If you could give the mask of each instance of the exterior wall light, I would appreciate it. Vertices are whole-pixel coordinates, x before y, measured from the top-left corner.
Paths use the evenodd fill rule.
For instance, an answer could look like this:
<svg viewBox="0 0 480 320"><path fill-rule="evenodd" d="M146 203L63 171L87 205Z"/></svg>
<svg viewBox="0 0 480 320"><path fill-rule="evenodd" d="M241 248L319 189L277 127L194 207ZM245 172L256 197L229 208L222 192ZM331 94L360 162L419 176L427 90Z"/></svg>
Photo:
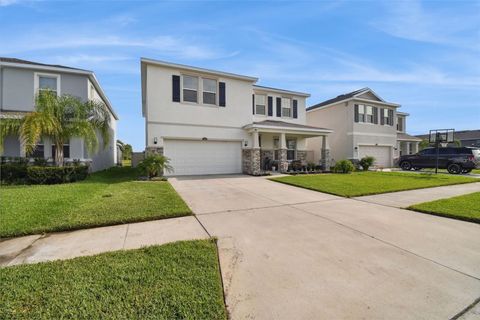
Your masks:
<svg viewBox="0 0 480 320"><path fill-rule="evenodd" d="M153 140L154 144L157 144L158 142L157 136L156 138L155 136Z"/></svg>

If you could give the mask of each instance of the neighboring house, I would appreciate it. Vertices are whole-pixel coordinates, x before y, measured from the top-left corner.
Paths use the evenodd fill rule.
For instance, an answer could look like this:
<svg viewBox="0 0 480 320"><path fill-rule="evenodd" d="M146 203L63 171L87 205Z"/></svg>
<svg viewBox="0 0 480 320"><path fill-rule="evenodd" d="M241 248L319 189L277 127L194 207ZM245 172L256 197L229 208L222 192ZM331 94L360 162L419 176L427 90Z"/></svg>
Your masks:
<svg viewBox="0 0 480 320"><path fill-rule="evenodd" d="M480 147L480 129L476 129L478 130L467 130L455 131L454 134L454 139L460 141L462 147ZM430 135L426 134L424 135L418 135L417 137L423 140L424 139L428 140Z"/></svg>
<svg viewBox="0 0 480 320"><path fill-rule="evenodd" d="M418 152L418 144L421 140L405 133L407 113L398 112L399 104L387 102L369 88L363 88L320 103L307 108L307 124L314 126L326 126L334 130L330 137L330 143L332 150L330 155L333 161L338 161L344 159L360 159L366 156L374 156L376 167L393 167L394 159L402 154ZM322 144L321 139L315 138L307 141L308 148L316 151L320 149ZM321 157L317 151L314 156L315 161Z"/></svg>
<svg viewBox="0 0 480 320"><path fill-rule="evenodd" d="M99 135L99 148L97 153L89 155L82 138L74 138L64 145L64 154L67 162L76 159L91 163L92 172L113 166L116 161L116 122L118 118L92 71L57 65L51 65L11 58L0 58L0 120L15 117L23 117L26 113L34 111L35 97L40 90L48 89L55 92L59 95L68 94L79 98L83 101L92 100L99 100L106 104L111 114L110 142L105 149L101 136ZM2 156L11 157L26 157L25 149L21 144L17 136L7 136L4 142L4 148ZM55 147L46 136L40 141L31 157L49 159L53 158Z"/></svg>
<svg viewBox="0 0 480 320"><path fill-rule="evenodd" d="M146 133L146 153L160 153L169 158L174 170L171 175L184 175L244 173L256 175L261 173L266 163L271 162L277 170L284 172L292 160L313 161L313 150L307 150L307 140L313 137L321 137L326 141L331 130L306 125L306 99L310 94L259 86L255 84L258 79L253 77L141 58L142 99L142 112L145 119ZM325 147L323 154L328 153Z"/></svg>

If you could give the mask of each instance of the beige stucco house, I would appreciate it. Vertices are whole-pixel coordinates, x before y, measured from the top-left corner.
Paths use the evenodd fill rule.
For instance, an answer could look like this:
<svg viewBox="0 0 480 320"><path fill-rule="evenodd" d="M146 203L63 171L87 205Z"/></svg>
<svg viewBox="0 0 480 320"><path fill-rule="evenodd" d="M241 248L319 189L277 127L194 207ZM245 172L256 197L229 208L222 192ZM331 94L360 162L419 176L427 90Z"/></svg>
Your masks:
<svg viewBox="0 0 480 320"><path fill-rule="evenodd" d="M418 151L418 144L421 140L406 133L406 121L408 114L399 112L400 104L385 101L370 88L365 88L344 94L306 108L307 125L332 128L333 132L329 137L331 148L330 156L333 162L344 159L360 159L365 156L374 156L376 167L393 167L395 158L403 154L414 153ZM315 162L321 157L322 140L317 138L307 140L307 148L313 150Z"/></svg>
<svg viewBox="0 0 480 320"><path fill-rule="evenodd" d="M146 137L146 152L163 154L169 158L174 171L169 175L187 175L245 173L254 175L261 174L268 160L278 171L286 171L290 162L294 160L313 161L314 151L307 148L307 140L317 138L326 142L316 152L328 155L327 136L332 131L318 126L306 125L306 99L310 94L256 85L258 79L254 77L142 58L141 63L142 98L142 112L145 119ZM327 157L317 159L326 161Z"/></svg>

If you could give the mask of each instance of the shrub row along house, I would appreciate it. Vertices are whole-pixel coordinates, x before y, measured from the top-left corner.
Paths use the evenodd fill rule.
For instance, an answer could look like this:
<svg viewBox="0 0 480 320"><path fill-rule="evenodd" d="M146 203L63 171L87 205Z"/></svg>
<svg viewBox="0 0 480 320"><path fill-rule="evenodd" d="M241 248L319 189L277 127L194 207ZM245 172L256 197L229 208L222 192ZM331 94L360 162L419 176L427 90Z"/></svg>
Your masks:
<svg viewBox="0 0 480 320"><path fill-rule="evenodd" d="M98 171L113 166L116 162L116 122L118 118L105 94L92 71L57 65L51 65L11 58L0 58L0 121L5 123L7 119L21 119L35 110L35 101L39 94L45 91L58 96L65 95L77 98L81 101L96 101L106 106L110 117L108 132L109 141L103 141L103 135L97 132L97 136L99 143L98 151L94 152L89 151L83 138L73 137L64 142L63 149L63 155L67 163L74 160L89 163L92 171ZM43 158L53 162L56 147L48 136L41 138L33 149L33 153L26 155L26 147L17 134L11 134L3 138L3 147L2 156L13 158L22 157Z"/></svg>
<svg viewBox="0 0 480 320"><path fill-rule="evenodd" d="M331 160L358 159L364 156L372 156L377 159L376 166L392 167L394 157L417 150L420 139L407 135L405 131L407 114L397 112L398 104L386 102L371 90L367 88L352 92L307 108L306 100L310 95L305 93L256 85L258 78L143 58L141 64L142 98L142 113L145 119L147 153L163 154L170 159L174 175L245 173L256 175L267 169L275 169L284 173L292 161L318 164L328 171Z"/></svg>

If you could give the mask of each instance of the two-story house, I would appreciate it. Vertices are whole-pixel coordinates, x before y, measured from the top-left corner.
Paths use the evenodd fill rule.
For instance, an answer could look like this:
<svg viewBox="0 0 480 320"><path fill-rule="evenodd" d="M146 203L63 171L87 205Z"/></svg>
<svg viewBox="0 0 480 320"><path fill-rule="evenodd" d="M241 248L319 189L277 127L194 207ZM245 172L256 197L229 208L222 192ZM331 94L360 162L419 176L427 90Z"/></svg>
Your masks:
<svg viewBox="0 0 480 320"><path fill-rule="evenodd" d="M217 174L244 173L255 175L260 174L267 162L273 163L276 170L283 172L287 170L289 162L294 160L313 161L313 152L307 151L307 140L313 137L319 137L325 141L323 154L328 154L327 136L332 130L306 125L306 99L310 94L255 85L258 79L254 77L141 58L142 112L145 119L146 137L146 152L162 154L169 158L174 171L169 174L176 175Z"/></svg>
<svg viewBox="0 0 480 320"><path fill-rule="evenodd" d="M397 112L399 104L385 101L370 88L365 88L348 93L343 94L307 108L307 124L314 126L327 126L334 130L330 137L330 145L334 146L330 155L333 161L338 161L344 159L360 159L366 156L374 156L376 167L392 167L394 163L394 158L403 153L408 153L418 149L419 139L405 133L406 121L408 114ZM308 148L316 151L321 149L322 140L315 138L307 141ZM314 159L319 159L320 154L315 153Z"/></svg>
<svg viewBox="0 0 480 320"><path fill-rule="evenodd" d="M39 91L48 89L59 95L68 94L79 98L83 101L92 100L102 101L108 107L111 116L110 127L110 140L107 147L105 148L100 134L98 134L99 144L99 151L89 155L82 138L73 138L63 146L65 159L67 162L76 159L85 162L91 163L91 171L103 170L116 164L116 122L118 118L105 94L92 71L79 69L58 65L52 65L11 58L0 58L0 119L24 117L22 116L35 110L35 97ZM2 156L9 157L26 157L25 150L17 136L7 136L4 140L4 146ZM37 145L31 157L38 158L53 159L55 146L51 142L48 137L44 137Z"/></svg>

